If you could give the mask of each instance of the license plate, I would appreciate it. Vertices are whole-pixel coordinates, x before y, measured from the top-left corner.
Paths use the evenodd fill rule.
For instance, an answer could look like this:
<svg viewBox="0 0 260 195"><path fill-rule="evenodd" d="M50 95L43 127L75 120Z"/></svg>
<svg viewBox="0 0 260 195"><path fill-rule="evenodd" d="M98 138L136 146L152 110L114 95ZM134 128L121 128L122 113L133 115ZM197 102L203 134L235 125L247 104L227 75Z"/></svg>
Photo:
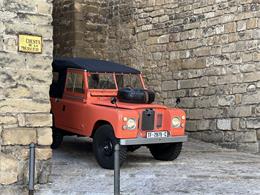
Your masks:
<svg viewBox="0 0 260 195"><path fill-rule="evenodd" d="M168 137L168 132L166 131L161 131L159 132L147 132L147 138L159 138Z"/></svg>

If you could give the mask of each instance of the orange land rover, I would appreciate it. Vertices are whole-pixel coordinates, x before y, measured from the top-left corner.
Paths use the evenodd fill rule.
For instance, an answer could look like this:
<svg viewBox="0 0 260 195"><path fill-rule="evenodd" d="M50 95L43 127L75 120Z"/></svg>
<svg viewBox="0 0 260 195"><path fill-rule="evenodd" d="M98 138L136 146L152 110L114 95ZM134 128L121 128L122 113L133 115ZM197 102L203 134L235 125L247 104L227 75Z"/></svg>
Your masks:
<svg viewBox="0 0 260 195"><path fill-rule="evenodd" d="M93 138L93 148L96 159L101 167L109 169L113 169L114 165L114 157L113 148L116 143L120 143L120 164L122 164L126 158L127 151L133 151L139 147L144 146L148 147L154 158L160 160L173 160L177 158L181 151L182 143L188 139L185 133L186 116L183 110L174 108L168 108L162 105L152 104L155 96L153 92L146 88L140 71L127 66L111 62L99 60L78 58L58 58L53 61L53 81L50 88L51 110L53 117L53 141L52 148L55 149L61 144L64 135L73 135L84 136Z"/></svg>

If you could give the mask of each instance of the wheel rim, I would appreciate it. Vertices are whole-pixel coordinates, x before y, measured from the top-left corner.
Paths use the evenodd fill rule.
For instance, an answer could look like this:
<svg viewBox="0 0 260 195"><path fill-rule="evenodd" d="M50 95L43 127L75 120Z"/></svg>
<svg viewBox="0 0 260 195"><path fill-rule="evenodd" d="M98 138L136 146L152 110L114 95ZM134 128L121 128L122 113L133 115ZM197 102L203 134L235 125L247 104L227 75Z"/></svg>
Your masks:
<svg viewBox="0 0 260 195"><path fill-rule="evenodd" d="M101 150L104 155L107 156L111 156L113 153L113 146L112 141L108 139L109 140L105 140L101 146Z"/></svg>

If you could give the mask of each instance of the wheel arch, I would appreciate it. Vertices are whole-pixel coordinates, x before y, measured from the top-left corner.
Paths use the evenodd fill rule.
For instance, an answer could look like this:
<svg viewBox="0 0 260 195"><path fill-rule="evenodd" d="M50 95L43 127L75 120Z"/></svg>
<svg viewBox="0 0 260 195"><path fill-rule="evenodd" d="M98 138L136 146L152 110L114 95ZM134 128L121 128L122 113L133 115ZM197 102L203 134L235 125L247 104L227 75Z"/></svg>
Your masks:
<svg viewBox="0 0 260 195"><path fill-rule="evenodd" d="M105 120L100 120L96 121L96 122L93 127L92 132L90 137L93 138L93 137L95 133L98 128L104 125L110 125L113 129L113 125L109 122Z"/></svg>

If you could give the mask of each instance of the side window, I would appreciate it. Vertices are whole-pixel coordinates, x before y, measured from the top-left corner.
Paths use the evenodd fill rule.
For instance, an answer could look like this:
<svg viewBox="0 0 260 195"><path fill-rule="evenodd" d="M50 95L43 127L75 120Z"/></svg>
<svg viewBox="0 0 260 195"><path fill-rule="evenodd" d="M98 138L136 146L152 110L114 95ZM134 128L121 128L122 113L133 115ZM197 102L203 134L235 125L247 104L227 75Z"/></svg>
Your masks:
<svg viewBox="0 0 260 195"><path fill-rule="evenodd" d="M74 73L70 72L67 74L67 78L66 87L67 91L79 93L84 93L84 79L83 75L79 73Z"/></svg>
<svg viewBox="0 0 260 195"><path fill-rule="evenodd" d="M67 74L66 89L68 91L73 92L73 86L75 75L75 73L68 72Z"/></svg>
<svg viewBox="0 0 260 195"><path fill-rule="evenodd" d="M82 74L75 74L75 81L74 88L74 92L80 93L84 93L84 79Z"/></svg>

